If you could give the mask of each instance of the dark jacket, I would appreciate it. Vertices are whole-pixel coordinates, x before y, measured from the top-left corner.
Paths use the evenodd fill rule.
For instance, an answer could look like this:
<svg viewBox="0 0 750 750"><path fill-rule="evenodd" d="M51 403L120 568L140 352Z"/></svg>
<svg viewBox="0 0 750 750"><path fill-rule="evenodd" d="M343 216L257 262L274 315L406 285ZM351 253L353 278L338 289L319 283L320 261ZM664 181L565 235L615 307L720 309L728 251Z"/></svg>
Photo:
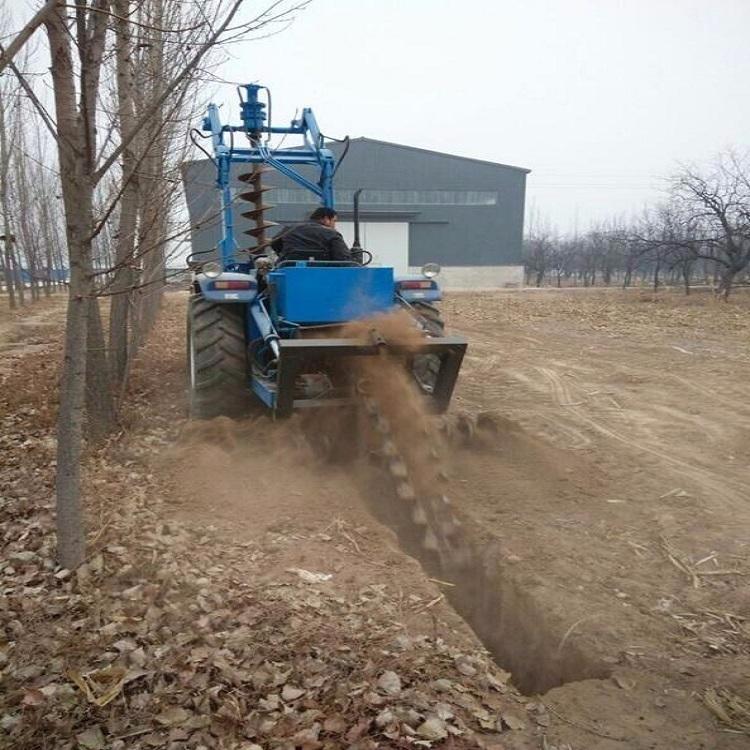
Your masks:
<svg viewBox="0 0 750 750"><path fill-rule="evenodd" d="M280 234L271 244L272 248L279 256L280 260L303 260L346 261L352 260L351 253L339 232L314 221L308 221Z"/></svg>

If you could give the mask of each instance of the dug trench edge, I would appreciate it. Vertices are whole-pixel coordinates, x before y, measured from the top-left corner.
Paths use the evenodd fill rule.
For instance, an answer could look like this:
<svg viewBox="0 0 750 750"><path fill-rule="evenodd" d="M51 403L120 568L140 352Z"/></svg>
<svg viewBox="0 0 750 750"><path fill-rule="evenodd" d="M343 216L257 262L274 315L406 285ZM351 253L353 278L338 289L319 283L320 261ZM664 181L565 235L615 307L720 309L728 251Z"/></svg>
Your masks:
<svg viewBox="0 0 750 750"><path fill-rule="evenodd" d="M590 654L586 639L571 630L564 613L545 606L543 595L544 587L537 582L523 581L503 563L499 544L481 541L465 522L452 530L450 549L426 549L424 525L414 523L412 511L396 494L385 490L387 483L373 482L363 490L369 509L378 520L395 532L403 551L418 561L428 576L453 584L443 587L446 599L482 642L500 668L511 673L513 684L525 695L536 695L570 682L591 679L605 679L611 675L611 668L599 658Z"/></svg>

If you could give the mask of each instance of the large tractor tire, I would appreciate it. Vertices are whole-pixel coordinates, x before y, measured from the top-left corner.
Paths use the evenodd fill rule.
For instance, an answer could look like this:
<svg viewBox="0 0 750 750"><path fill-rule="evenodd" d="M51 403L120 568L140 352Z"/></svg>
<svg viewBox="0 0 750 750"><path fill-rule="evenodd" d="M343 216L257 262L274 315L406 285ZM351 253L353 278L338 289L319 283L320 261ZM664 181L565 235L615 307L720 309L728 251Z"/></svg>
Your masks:
<svg viewBox="0 0 750 750"><path fill-rule="evenodd" d="M219 304L207 301L199 294L193 294L189 303L187 325L187 348L189 416L195 419L209 419L220 416L241 417L247 412L251 399L247 384L248 370L243 306L238 304Z"/></svg>
<svg viewBox="0 0 750 750"><path fill-rule="evenodd" d="M439 309L435 306L426 302L415 302L413 305L414 310L421 318L426 327L428 332L431 337L442 337L444 334L445 325Z"/></svg>
<svg viewBox="0 0 750 750"><path fill-rule="evenodd" d="M414 357L412 371L419 387L424 391L431 394L437 381L437 377L440 370L440 358L434 354L422 354ZM425 302L417 302L413 304L413 308L422 321L429 337L443 337L445 326L439 309L433 305Z"/></svg>

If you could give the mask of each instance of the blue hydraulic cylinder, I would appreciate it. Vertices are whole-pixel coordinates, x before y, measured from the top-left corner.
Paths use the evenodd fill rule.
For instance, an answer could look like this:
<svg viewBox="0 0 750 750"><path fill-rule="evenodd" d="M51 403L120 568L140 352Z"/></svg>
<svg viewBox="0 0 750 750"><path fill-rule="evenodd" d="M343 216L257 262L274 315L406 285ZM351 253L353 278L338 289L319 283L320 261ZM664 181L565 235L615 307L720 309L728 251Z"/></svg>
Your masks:
<svg viewBox="0 0 750 750"><path fill-rule="evenodd" d="M321 189L321 198L324 206L332 209L335 208L334 201L334 188L333 181L334 163L333 156L327 148L320 151L322 156L321 175L319 185Z"/></svg>
<svg viewBox="0 0 750 750"><path fill-rule="evenodd" d="M230 170L231 162L229 156L219 156L218 171L219 175L217 180L221 193L223 224L222 238L220 242L220 258L222 267L226 269L235 262L234 255L235 248L234 229L234 221L232 207L232 200L230 184Z"/></svg>

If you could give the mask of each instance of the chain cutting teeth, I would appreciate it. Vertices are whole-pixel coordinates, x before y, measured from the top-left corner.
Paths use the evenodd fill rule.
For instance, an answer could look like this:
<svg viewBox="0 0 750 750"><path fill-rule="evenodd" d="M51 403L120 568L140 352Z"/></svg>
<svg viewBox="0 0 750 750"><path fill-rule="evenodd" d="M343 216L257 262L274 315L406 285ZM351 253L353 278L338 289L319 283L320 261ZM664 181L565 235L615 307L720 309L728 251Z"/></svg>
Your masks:
<svg viewBox="0 0 750 750"><path fill-rule="evenodd" d="M381 450L382 454L389 458L394 458L398 457L398 450L394 442L390 440L386 440L383 444Z"/></svg>
<svg viewBox="0 0 750 750"><path fill-rule="evenodd" d="M406 464L402 460L397 458L393 460L389 463L389 470L392 476L401 479L405 479L408 474Z"/></svg>
<svg viewBox="0 0 750 750"><path fill-rule="evenodd" d="M374 416L378 414L377 402L373 399L369 397L365 397L363 400L366 412L371 416Z"/></svg>
<svg viewBox="0 0 750 750"><path fill-rule="evenodd" d="M397 494L400 499L405 500L412 501L416 499L416 495L413 488L408 482L402 482L398 484L396 490Z"/></svg>
<svg viewBox="0 0 750 750"><path fill-rule="evenodd" d="M375 428L382 434L386 434L390 433L390 423L386 418L381 415L377 415L375 422Z"/></svg>
<svg viewBox="0 0 750 750"><path fill-rule="evenodd" d="M441 532L444 537L449 537L455 534L457 530L457 526L455 523L453 518L441 522L440 526Z"/></svg>
<svg viewBox="0 0 750 750"><path fill-rule="evenodd" d="M376 399L369 396L363 396L362 401L374 429L380 436L379 454L385 458L387 469L394 481L396 496L403 501L408 501L411 505L410 516L413 524L423 529L422 545L423 549L437 553L444 564L463 567L471 557L471 550L462 543L460 535L461 521L449 510L450 500L446 495L439 493L425 497L418 496L414 486L409 479L409 469L407 461L403 458L391 433L391 423L382 413ZM427 457L440 461L441 456L435 446L427 444ZM426 429L425 434L429 437L433 434ZM440 470L439 474L445 475L444 471Z"/></svg>
<svg viewBox="0 0 750 750"><path fill-rule="evenodd" d="M428 550L439 551L439 543L437 538L430 528L428 528L425 533L423 541L423 547Z"/></svg>

